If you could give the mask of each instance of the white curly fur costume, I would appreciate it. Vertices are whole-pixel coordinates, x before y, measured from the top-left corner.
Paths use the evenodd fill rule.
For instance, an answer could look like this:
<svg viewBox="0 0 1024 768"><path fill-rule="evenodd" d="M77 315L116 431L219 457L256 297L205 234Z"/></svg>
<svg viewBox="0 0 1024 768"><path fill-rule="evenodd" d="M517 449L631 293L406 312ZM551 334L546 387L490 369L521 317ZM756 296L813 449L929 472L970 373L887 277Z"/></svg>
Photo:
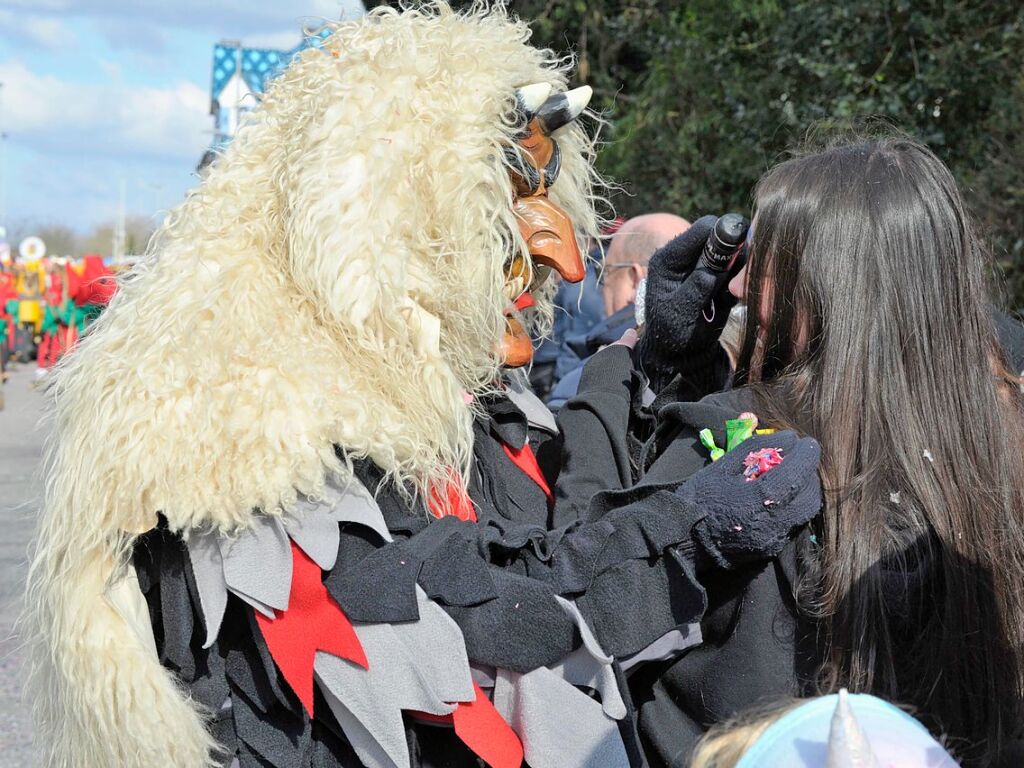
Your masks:
<svg viewBox="0 0 1024 768"><path fill-rule="evenodd" d="M53 386L55 413L45 503L30 575L26 631L34 649L31 688L37 719L37 741L47 766L214 766L205 717L158 662L145 608L128 557L135 536L155 526L160 511L173 531L245 529L257 508L273 515L291 509L300 493L316 497L329 470L342 470L332 447L338 444L424 492L454 467L465 471L471 458L472 416L462 393L485 391L496 378L504 323L503 266L509 253L525 248L510 207L512 189L503 151L517 131L513 96L515 87L539 81L565 88L564 68L550 53L527 46L528 29L499 10L457 14L442 4L424 11L377 10L358 22L337 24L324 50L307 50L270 87L262 103L208 177L170 216L154 240L152 256L125 279L111 306L62 365ZM592 203L591 141L571 124L557 135L563 154L562 175L551 194L586 235L597 229Z"/></svg>

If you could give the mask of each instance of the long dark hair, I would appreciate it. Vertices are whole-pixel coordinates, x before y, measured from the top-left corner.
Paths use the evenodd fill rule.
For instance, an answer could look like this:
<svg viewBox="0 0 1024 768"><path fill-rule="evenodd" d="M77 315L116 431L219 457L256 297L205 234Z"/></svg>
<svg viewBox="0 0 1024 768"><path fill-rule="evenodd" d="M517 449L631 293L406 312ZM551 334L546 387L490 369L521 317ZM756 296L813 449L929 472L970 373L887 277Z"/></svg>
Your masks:
<svg viewBox="0 0 1024 768"><path fill-rule="evenodd" d="M924 146L903 138L881 138L840 144L783 162L765 175L755 190L755 215L747 285L747 320L737 379L754 387L764 420L812 434L823 446L822 482L827 494L815 562L813 608L824 632L826 686L845 685L912 705L968 759L992 760L1009 736L1020 732L1024 678L1024 459L1021 396L1004 363L996 339L988 290L989 262L948 168Z"/></svg>

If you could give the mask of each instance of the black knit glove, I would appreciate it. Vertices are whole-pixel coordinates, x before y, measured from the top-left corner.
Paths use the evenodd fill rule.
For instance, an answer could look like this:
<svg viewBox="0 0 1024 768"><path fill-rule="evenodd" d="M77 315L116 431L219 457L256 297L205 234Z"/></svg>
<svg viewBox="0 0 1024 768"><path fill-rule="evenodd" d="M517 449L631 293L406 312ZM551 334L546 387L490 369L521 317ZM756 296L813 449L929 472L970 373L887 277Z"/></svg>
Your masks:
<svg viewBox="0 0 1024 768"><path fill-rule="evenodd" d="M728 272L720 273L695 268L709 236L713 232L717 217L709 214L697 220L683 233L654 253L649 264L644 305L645 325L638 347L639 361L653 391L658 394L679 374L691 382L684 399L696 399L720 388L722 371L728 372L726 356L718 341L735 300L723 286L742 265L736 265Z"/></svg>
<svg viewBox="0 0 1024 768"><path fill-rule="evenodd" d="M769 435L755 435L691 477L677 492L688 503L693 505L706 515L695 527L694 532L703 549L722 567L729 568L752 560L776 557L790 538L792 531L806 524L818 514L823 503L819 476L820 446L813 438L799 438L789 430ZM745 460L753 453L766 448L778 448L783 461L752 480L745 476Z"/></svg>

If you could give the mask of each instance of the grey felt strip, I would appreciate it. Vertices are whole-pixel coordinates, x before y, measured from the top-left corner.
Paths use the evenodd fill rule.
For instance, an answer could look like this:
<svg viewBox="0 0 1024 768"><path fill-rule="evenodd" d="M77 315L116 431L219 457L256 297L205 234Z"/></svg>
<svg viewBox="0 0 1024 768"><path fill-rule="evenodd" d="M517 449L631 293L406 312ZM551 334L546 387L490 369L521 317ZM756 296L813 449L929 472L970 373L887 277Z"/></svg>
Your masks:
<svg viewBox="0 0 1024 768"><path fill-rule="evenodd" d="M377 532L385 541L392 542L392 537L387 527L380 509L370 492L354 476L350 479L342 481L332 477L327 481L342 493L335 503L330 513L337 522L352 522L366 526Z"/></svg>
<svg viewBox="0 0 1024 768"><path fill-rule="evenodd" d="M360 720L351 713L338 698L331 694L318 674L316 678L319 685L331 710L343 731L346 738L366 768L409 768L408 753L406 749L406 763L396 763L388 754L377 740L363 724Z"/></svg>
<svg viewBox="0 0 1024 768"><path fill-rule="evenodd" d="M649 386L646 386L641 396L641 404L645 407L650 407L656 399L656 396Z"/></svg>
<svg viewBox="0 0 1024 768"><path fill-rule="evenodd" d="M307 505L305 509L297 509L295 514L284 520L285 529L293 541L323 570L331 570L334 566L337 558L340 540L338 523L329 513L329 507L325 507L326 501L316 505Z"/></svg>
<svg viewBox="0 0 1024 768"><path fill-rule="evenodd" d="M494 688L496 671L493 666L478 664L470 662L471 672L474 682L482 688L489 690Z"/></svg>
<svg viewBox="0 0 1024 768"><path fill-rule="evenodd" d="M283 520L275 516L257 515L250 528L232 537L211 532L203 533L193 532L186 540L206 629L204 648L210 648L218 636L229 590L268 618L276 618L275 610L287 610L291 586L292 560L289 537L323 570L330 570L335 566L340 540L338 522L351 522L369 527L387 541L392 541L377 502L355 477L345 481L329 476L321 499L300 499L294 514Z"/></svg>
<svg viewBox="0 0 1024 768"><path fill-rule="evenodd" d="M192 533L186 541L195 583L199 596L200 605L206 630L206 640L203 647L210 648L218 636L227 601L227 587L224 576L223 563L216 534L211 532L205 533Z"/></svg>
<svg viewBox="0 0 1024 768"><path fill-rule="evenodd" d="M702 643L700 623L692 623L672 630L658 638L648 646L635 654L620 660L620 665L624 673L646 662L666 660L682 654L687 649Z"/></svg>
<svg viewBox="0 0 1024 768"><path fill-rule="evenodd" d="M241 599L249 605L256 611L271 619L275 619L277 614L273 608L243 593L238 592L235 590L230 590L234 593Z"/></svg>
<svg viewBox="0 0 1024 768"><path fill-rule="evenodd" d="M450 714L455 707L448 702L471 701L475 698L472 678L461 632L453 621L417 587L417 599L420 616L418 621L395 624L353 624L367 657L369 668L365 669L343 659L321 652L317 654L315 669L319 683L333 710L338 703L361 724L362 729L346 734L360 758L366 762L380 758L377 749L368 749L365 757L362 750L369 735L393 764L403 768L409 765L408 747L401 710L415 710L439 715Z"/></svg>
<svg viewBox="0 0 1024 768"><path fill-rule="evenodd" d="M558 434L557 424L553 415L546 405L528 388L520 376L508 376L507 381L507 386L505 393L512 402L526 416L528 424L533 427L545 430L553 434Z"/></svg>
<svg viewBox="0 0 1024 768"><path fill-rule="evenodd" d="M252 526L233 537L219 537L219 543L223 560L225 580L229 589L243 599L252 598L249 602L259 610L261 605L271 609L283 611L287 609L291 587L292 565L292 554L288 535L281 520L276 516L259 515L254 518Z"/></svg>
<svg viewBox="0 0 1024 768"><path fill-rule="evenodd" d="M522 740L526 762L533 768L628 768L629 761L616 721L605 715L600 704L544 666L525 674L520 674L498 669L492 701L496 708Z"/></svg>
<svg viewBox="0 0 1024 768"><path fill-rule="evenodd" d="M621 694L612 664L613 659L605 653L575 603L556 595L556 600L576 624L582 640L582 646L566 656L564 659L550 667L554 672L573 685L589 688L599 693L603 710L610 717L619 720L627 716L627 708Z"/></svg>
<svg viewBox="0 0 1024 768"><path fill-rule="evenodd" d="M376 502L363 485L354 477L347 481L329 475L321 499L301 498L296 507L295 513L284 520L285 529L298 546L324 570L331 570L336 563L340 538L338 523L351 522L369 527L387 541L392 539Z"/></svg>

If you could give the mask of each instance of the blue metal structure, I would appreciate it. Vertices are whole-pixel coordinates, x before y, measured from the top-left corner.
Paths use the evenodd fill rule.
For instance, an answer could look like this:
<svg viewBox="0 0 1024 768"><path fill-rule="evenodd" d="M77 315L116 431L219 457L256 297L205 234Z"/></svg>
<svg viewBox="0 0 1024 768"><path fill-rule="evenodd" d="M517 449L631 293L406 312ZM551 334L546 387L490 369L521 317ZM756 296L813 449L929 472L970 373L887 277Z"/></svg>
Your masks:
<svg viewBox="0 0 1024 768"><path fill-rule="evenodd" d="M222 41L214 46L211 86L211 113L215 121L214 138L208 156L220 149L233 137L243 114L254 106L258 98L265 90L269 80L282 71L299 52L311 47L320 48L331 32L326 26L317 31L311 32L297 45L289 50L246 48L240 42Z"/></svg>

